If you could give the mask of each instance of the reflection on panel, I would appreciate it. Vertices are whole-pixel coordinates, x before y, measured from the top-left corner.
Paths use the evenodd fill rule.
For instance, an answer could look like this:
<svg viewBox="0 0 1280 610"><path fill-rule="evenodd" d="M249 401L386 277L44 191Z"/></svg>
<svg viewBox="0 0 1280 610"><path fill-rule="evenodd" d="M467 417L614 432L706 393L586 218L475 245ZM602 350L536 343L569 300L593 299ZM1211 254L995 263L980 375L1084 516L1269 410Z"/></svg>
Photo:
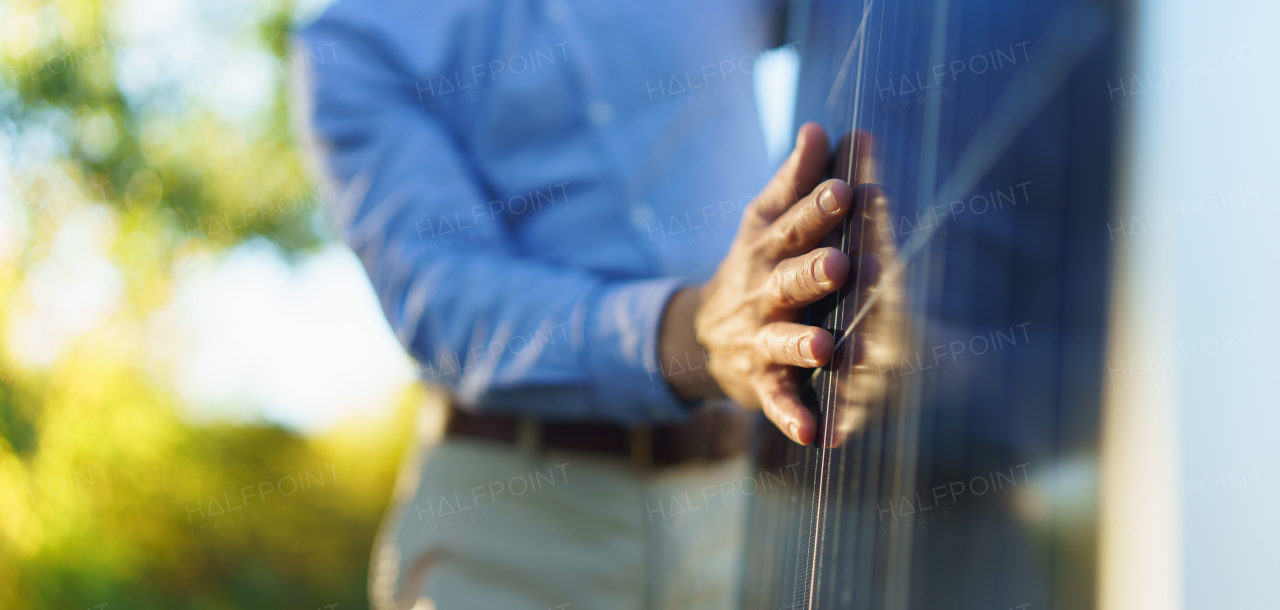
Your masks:
<svg viewBox="0 0 1280 610"><path fill-rule="evenodd" d="M772 467L786 483L754 495L746 608L933 608L990 610L1093 607L1095 586L1099 412L1111 252L1106 227L1113 199L1116 119L1104 84L1117 70L1126 24L1121 4L1104 2L817 1L806 8L797 122L818 121L836 144L832 174L857 186L858 206L832 241L859 262L842 291L810 310L810 321L829 329L840 342L831 364L807 379L809 400L822 423L822 447L801 448L767 437L763 445Z"/></svg>

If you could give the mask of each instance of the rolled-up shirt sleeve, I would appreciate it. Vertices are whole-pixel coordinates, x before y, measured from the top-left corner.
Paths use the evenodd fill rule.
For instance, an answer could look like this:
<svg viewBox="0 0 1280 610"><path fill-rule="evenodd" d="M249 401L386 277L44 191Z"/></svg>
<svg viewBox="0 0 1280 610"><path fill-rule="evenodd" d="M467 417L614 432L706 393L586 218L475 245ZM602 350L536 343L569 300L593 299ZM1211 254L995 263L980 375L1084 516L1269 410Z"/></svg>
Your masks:
<svg viewBox="0 0 1280 610"><path fill-rule="evenodd" d="M424 380L447 386L465 409L528 415L544 419L594 419L630 423L659 422L684 418L689 409L672 395L659 370L657 338L664 306L682 282L675 278L617 279L547 262L520 250L502 216L487 203L492 199L459 138L444 119L419 104L410 70L375 30L338 19L323 19L301 32L299 43L315 49L329 43L336 51L334 60L311 63L299 81L308 122L322 166L342 185L335 212L342 236L362 261L392 329L419 363Z"/></svg>

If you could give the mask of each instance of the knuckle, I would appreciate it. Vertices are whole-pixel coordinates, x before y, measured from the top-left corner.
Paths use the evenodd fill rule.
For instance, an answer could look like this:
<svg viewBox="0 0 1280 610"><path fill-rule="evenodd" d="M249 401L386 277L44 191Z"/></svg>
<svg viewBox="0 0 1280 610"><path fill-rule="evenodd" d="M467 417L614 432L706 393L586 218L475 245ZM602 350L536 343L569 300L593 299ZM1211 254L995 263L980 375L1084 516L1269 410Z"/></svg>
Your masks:
<svg viewBox="0 0 1280 610"><path fill-rule="evenodd" d="M769 284L769 292L775 302L783 306L789 306L793 301L786 284L786 274L776 272L770 275Z"/></svg>
<svg viewBox="0 0 1280 610"><path fill-rule="evenodd" d="M760 351L767 355L772 356L773 352L773 344L771 340L771 326L765 326L759 330L755 337L755 344Z"/></svg>
<svg viewBox="0 0 1280 610"><path fill-rule="evenodd" d="M799 334L797 333L790 337L787 343L787 351L793 362L800 363L806 360L803 355L803 352L801 346L805 338L803 334Z"/></svg>
<svg viewBox="0 0 1280 610"><path fill-rule="evenodd" d="M817 293L817 285L810 272L806 270L807 265L795 265L790 271L792 282L796 289L797 296L803 298L809 298Z"/></svg>
<svg viewBox="0 0 1280 610"><path fill-rule="evenodd" d="M757 198L749 203L745 209L743 215L743 222L747 222L750 219L754 219L759 222L767 222L769 219L765 203L762 198Z"/></svg>
<svg viewBox="0 0 1280 610"><path fill-rule="evenodd" d="M788 203L794 203L799 201L805 196L799 189L799 185L793 182L789 185L788 196Z"/></svg>
<svg viewBox="0 0 1280 610"><path fill-rule="evenodd" d="M787 363L791 362L794 356L794 342L786 331L775 324L769 326L769 353L774 361L780 363Z"/></svg>
<svg viewBox="0 0 1280 610"><path fill-rule="evenodd" d="M793 250L800 247L804 242L804 235L800 228L794 224L790 225L780 229L779 238L781 245L788 250Z"/></svg>
<svg viewBox="0 0 1280 610"><path fill-rule="evenodd" d="M776 326L770 326L767 334L769 347L768 351L774 361L785 362L790 356L787 341Z"/></svg>
<svg viewBox="0 0 1280 610"><path fill-rule="evenodd" d="M822 251L818 251L809 257L808 264L803 266L798 270L798 274L802 277L806 287L814 294L820 293L826 282L822 279L822 275L819 270L824 263L825 255Z"/></svg>
<svg viewBox="0 0 1280 610"><path fill-rule="evenodd" d="M749 255L753 260L760 261L769 261L773 260L770 250L770 246L767 239L758 239L751 240L746 249Z"/></svg>
<svg viewBox="0 0 1280 610"><path fill-rule="evenodd" d="M772 326L770 334L771 351L774 355L775 359L784 359L789 356L786 338L777 326Z"/></svg>

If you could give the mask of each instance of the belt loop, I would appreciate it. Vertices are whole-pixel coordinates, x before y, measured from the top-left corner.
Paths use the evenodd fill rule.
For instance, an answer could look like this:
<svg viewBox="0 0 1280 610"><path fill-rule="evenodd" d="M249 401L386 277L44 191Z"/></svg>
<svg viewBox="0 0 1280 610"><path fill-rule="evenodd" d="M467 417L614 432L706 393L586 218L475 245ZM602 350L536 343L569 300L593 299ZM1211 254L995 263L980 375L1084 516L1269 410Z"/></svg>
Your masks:
<svg viewBox="0 0 1280 610"><path fill-rule="evenodd" d="M638 426L630 431L630 456L633 467L637 470L649 470L653 465L653 426Z"/></svg>
<svg viewBox="0 0 1280 610"><path fill-rule="evenodd" d="M541 423L536 419L525 417L517 419L517 428L516 445L522 452L531 457L541 451L543 443Z"/></svg>

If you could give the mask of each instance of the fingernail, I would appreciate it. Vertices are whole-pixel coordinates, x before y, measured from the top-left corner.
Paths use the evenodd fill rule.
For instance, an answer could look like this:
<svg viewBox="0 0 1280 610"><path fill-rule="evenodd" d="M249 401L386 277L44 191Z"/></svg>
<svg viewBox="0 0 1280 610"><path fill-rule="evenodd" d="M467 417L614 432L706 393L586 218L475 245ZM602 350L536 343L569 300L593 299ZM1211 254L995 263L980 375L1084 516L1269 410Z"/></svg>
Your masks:
<svg viewBox="0 0 1280 610"><path fill-rule="evenodd" d="M821 209L828 214L838 212L839 207L833 192L833 188L828 186L819 197L818 202Z"/></svg>
<svg viewBox="0 0 1280 610"><path fill-rule="evenodd" d="M821 283L828 283L831 279L830 274L826 268L827 261L830 256L821 256L813 260L813 276Z"/></svg>
<svg viewBox="0 0 1280 610"><path fill-rule="evenodd" d="M799 442L799 430L800 428L798 422L792 422L789 426L789 433L793 440Z"/></svg>
<svg viewBox="0 0 1280 610"><path fill-rule="evenodd" d="M811 335L801 338L799 345L799 350L803 358L813 359L813 354L811 345L812 339Z"/></svg>

